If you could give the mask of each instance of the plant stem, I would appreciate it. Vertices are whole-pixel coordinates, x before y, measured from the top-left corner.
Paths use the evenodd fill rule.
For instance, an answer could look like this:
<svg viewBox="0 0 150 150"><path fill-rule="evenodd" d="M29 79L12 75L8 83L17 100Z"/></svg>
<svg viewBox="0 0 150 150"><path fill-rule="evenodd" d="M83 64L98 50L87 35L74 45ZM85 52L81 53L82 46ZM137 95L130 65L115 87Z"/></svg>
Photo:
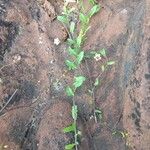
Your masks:
<svg viewBox="0 0 150 150"><path fill-rule="evenodd" d="M78 150L77 143L77 121L78 120L74 119L74 123L75 127L74 134L75 148L75 150ZM76 105L74 97L73 96L72 102L73 100L73 106L75 106Z"/></svg>
<svg viewBox="0 0 150 150"><path fill-rule="evenodd" d="M74 136L75 142L75 149L78 150L78 148L77 144L78 146L77 141L77 130L76 126L77 126L76 120L74 120L75 127L75 131L73 132L75 132Z"/></svg>
<svg viewBox="0 0 150 150"><path fill-rule="evenodd" d="M97 124L97 119L95 111L96 109L95 98L95 94L94 93L95 87L92 86L91 76L89 68L86 60L85 59L86 68L88 72L89 79L90 83L90 86L92 89L92 93L93 105L92 103L93 107L93 113L95 121ZM93 87L94 88L92 88L92 87Z"/></svg>

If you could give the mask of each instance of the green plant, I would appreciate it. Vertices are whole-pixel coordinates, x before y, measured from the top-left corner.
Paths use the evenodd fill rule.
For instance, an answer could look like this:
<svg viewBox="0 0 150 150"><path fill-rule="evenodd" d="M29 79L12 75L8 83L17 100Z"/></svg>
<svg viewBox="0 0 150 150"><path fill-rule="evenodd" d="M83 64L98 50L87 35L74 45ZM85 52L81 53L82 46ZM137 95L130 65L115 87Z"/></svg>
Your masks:
<svg viewBox="0 0 150 150"><path fill-rule="evenodd" d="M93 5L97 3L96 0L88 0L92 5L93 3Z"/></svg>
<svg viewBox="0 0 150 150"><path fill-rule="evenodd" d="M94 59L99 58L99 59L102 57L107 58L105 49L102 49L98 51L91 51L89 54L84 52L82 49L82 47L86 39L86 34L90 28L89 24L92 17L94 15L100 10L100 6L97 4L96 0L88 0L92 7L89 11L85 11L84 5L82 0L77 0L76 5L76 10L75 7L69 8L67 3L66 5L65 3L63 10L62 15L58 16L57 18L64 26L68 33L69 37L67 40L68 47L67 50L69 57L65 62L66 65L69 71L74 70L80 68L80 65L84 59L93 57ZM64 134L65 133L70 133L70 132L74 133L74 142L67 145L65 147L66 150L74 149L75 148L77 150L79 145L78 138L81 134L81 133L78 129L77 125L78 113L78 107L76 104L75 100L76 90L82 86L86 79L87 78L81 75L76 75L74 78L72 85L68 85L65 90L67 95L67 96L72 98L72 108L71 115L73 119L73 122L68 126L63 129ZM95 103L95 101L94 90L99 86L100 82L100 74L95 80L93 84L91 84L91 90L89 90L93 96L93 109L95 121L97 122L97 119L101 120L103 116L103 115L101 110L96 108ZM102 65L102 71L104 71L106 67L114 64L114 62L112 61L107 61L106 63ZM78 22L77 22L73 20L77 20L79 19L80 26L80 30L78 32L77 28Z"/></svg>
<svg viewBox="0 0 150 150"><path fill-rule="evenodd" d="M119 136L126 139L128 136L129 135L128 132L119 130L116 130L112 132L112 136L113 135Z"/></svg>
<svg viewBox="0 0 150 150"><path fill-rule="evenodd" d="M70 10L65 4L64 9L64 10L61 16L58 16L57 19L64 25L68 32L69 36L68 41L67 39L68 46L69 44L68 51L71 57L70 59L72 60L67 60L65 61L66 65L70 71L71 70L77 69L77 68L81 63L84 58L85 53L84 52L81 48L86 38L86 34L89 29L90 29L89 24L89 22L92 16L97 13L100 10L100 6L93 3L94 5L91 9L87 14L83 12L81 12L81 8L79 8L80 11L78 13L79 18L81 27L79 32L77 36L75 36L76 27L76 23L72 21L69 20L69 17L70 19L72 14L73 16L73 12L76 11L74 8L70 8ZM83 1L79 1L78 4L81 7L83 7L82 2Z"/></svg>
<svg viewBox="0 0 150 150"><path fill-rule="evenodd" d="M78 140L78 136L80 135L80 131L78 131L77 126L78 110L78 108L76 104L75 103L74 96L77 88L81 87L84 82L87 79L83 76L75 76L74 79L74 81L72 85L67 87L66 89L66 93L70 98L71 96L73 100L72 111L71 110L72 117L74 121L72 124L67 127L63 129L64 133L73 132L74 134L74 143L73 143L66 145L65 149L71 149L75 147L76 147L77 150Z"/></svg>
<svg viewBox="0 0 150 150"><path fill-rule="evenodd" d="M90 59L95 59L95 61L101 61L101 73L96 77L94 82L90 81L91 87L92 88L88 90L92 97L93 101L93 113L95 121L96 122L98 122L98 120L102 120L103 116L102 110L100 110L100 109L96 107L95 100L95 93L94 95L96 88L97 90L97 87L101 85L101 79L100 79L105 70L110 66L114 65L115 63L115 61L112 61L108 60L107 56L107 52L104 48L102 49L93 51L89 51L91 52L85 54L85 58ZM88 69L89 71L88 66L85 66L87 67L87 71Z"/></svg>
<svg viewBox="0 0 150 150"><path fill-rule="evenodd" d="M129 148L131 148L131 144L129 140L129 133L127 131L123 130L113 130L112 133L113 137L114 136L120 137L125 140L126 146Z"/></svg>
<svg viewBox="0 0 150 150"><path fill-rule="evenodd" d="M78 0L76 4L77 4L79 11L77 17L78 19L79 17L81 27L79 33L77 34L75 34L76 28L76 22L73 22L70 18L75 14L77 10L75 8L71 8L67 7L67 4L64 5L64 7L62 15L57 17L57 18L65 27L69 35L69 37L67 41L68 45L68 49L67 50L70 56L70 59L66 59L65 63L69 70L74 70L78 68L83 60L85 56L85 52L82 49L82 45L83 45L86 38L86 34L89 29L90 29L89 24L89 22L92 16L100 10L100 6L98 5L96 5L95 0L90 1L90 2L93 6L89 12L87 13L85 13L81 10L84 10L83 4L81 0ZM71 149L75 148L77 150L78 141L77 139L80 132L77 128L78 108L76 104L74 99L75 93L77 88L81 87L83 83L86 79L84 76L75 76L74 79L73 83L71 86L67 86L66 88L66 92L67 96L72 97L73 104L72 107L72 117L74 121L71 125L67 127L63 130L65 133L72 132L74 133L74 143L69 144L65 146L65 149Z"/></svg>

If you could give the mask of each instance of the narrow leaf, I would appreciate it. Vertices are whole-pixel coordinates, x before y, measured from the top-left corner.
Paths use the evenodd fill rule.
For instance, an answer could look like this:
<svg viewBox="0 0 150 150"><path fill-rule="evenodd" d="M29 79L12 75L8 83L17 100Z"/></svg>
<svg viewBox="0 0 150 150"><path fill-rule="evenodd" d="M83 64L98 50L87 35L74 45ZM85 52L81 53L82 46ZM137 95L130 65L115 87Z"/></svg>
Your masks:
<svg viewBox="0 0 150 150"><path fill-rule="evenodd" d="M68 67L69 70L73 70L76 69L76 66L74 62L67 60L65 62Z"/></svg>
<svg viewBox="0 0 150 150"><path fill-rule="evenodd" d="M63 131L64 133L73 132L75 131L75 124L74 123L69 126L64 128Z"/></svg>
<svg viewBox="0 0 150 150"><path fill-rule="evenodd" d="M71 87L68 86L66 89L66 92L67 96L72 97L74 96L74 92L71 88Z"/></svg>
<svg viewBox="0 0 150 150"><path fill-rule="evenodd" d="M103 73L105 70L105 66L103 65L101 67Z"/></svg>
<svg viewBox="0 0 150 150"><path fill-rule="evenodd" d="M102 114L102 111L97 109L96 108L95 113Z"/></svg>
<svg viewBox="0 0 150 150"><path fill-rule="evenodd" d="M87 24L89 21L88 17L82 13L80 13L79 17L80 21L84 24Z"/></svg>
<svg viewBox="0 0 150 150"><path fill-rule="evenodd" d="M111 61L107 62L107 65L114 65L115 63L115 61Z"/></svg>
<svg viewBox="0 0 150 150"><path fill-rule="evenodd" d="M77 38L77 43L78 47L80 47L82 42L82 36L80 34Z"/></svg>
<svg viewBox="0 0 150 150"><path fill-rule="evenodd" d="M57 16L57 19L61 22L67 24L68 23L68 19L64 16Z"/></svg>
<svg viewBox="0 0 150 150"><path fill-rule="evenodd" d="M103 119L103 114L101 110L96 109L95 112L98 118L101 120Z"/></svg>
<svg viewBox="0 0 150 150"><path fill-rule="evenodd" d="M82 29L81 29L79 34L76 40L76 43L78 47L81 47L82 42L83 44L83 39L85 35L85 31L89 29L90 27Z"/></svg>
<svg viewBox="0 0 150 150"><path fill-rule="evenodd" d="M90 10L89 15L90 18L100 10L100 6L98 5L94 5L96 6L92 6L94 7Z"/></svg>
<svg viewBox="0 0 150 150"><path fill-rule="evenodd" d="M99 79L97 77L94 84L94 86L98 86L99 84Z"/></svg>
<svg viewBox="0 0 150 150"><path fill-rule="evenodd" d="M84 51L81 51L77 57L76 63L79 65L80 65L84 57Z"/></svg>

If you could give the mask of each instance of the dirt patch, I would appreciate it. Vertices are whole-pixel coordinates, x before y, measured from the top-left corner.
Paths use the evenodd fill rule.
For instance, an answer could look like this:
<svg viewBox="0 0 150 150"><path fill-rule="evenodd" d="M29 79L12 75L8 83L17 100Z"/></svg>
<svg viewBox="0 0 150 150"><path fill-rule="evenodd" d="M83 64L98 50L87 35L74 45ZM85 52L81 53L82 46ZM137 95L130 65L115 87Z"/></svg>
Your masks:
<svg viewBox="0 0 150 150"><path fill-rule="evenodd" d="M72 141L72 135L62 134L62 128L71 123L70 108L71 101L65 96L64 91L65 87L72 79L74 73L67 73L64 61L68 56L65 50L66 46L65 41L68 35L64 28L55 18L61 11L63 1L55 1L47 0L43 1L27 0L22 1L18 0L6 1L2 0L0 3L0 95L0 103L1 109L9 101L15 90L17 90L11 101L1 114L0 119L0 146L7 146L7 149L22 150L46 150L50 149L57 150L64 150L64 145ZM92 99L87 90L89 87L88 80L85 87L77 91L76 101L79 107L79 118L78 125L83 134L81 140L79 149L84 150L124 150L128 149L141 150L149 150L150 129L149 118L150 107L149 82L150 76L149 29L149 7L150 9L149 1L119 0L98 1L102 5L101 12L94 16L91 22L91 28L88 34L87 41L83 47L86 52L92 49L99 49L104 48L108 49L108 59L117 61L115 67L109 68L101 78L101 85L95 93L96 97L96 106L103 111L103 122L95 123L92 118ZM93 81L96 76L101 72L100 66L102 62L87 61L90 71L90 75L87 70L85 61L81 67L82 72ZM115 130L127 131L129 135L127 139L111 135ZM59 38L61 42L57 47L54 43L54 38Z"/></svg>
<svg viewBox="0 0 150 150"><path fill-rule="evenodd" d="M70 138L68 137L66 136L68 135L63 134L62 130L59 129L62 129L69 124L68 123L69 121L71 125L70 112L70 105L67 103L62 102L58 102L58 103L53 105L51 109L50 109L45 113L44 118L42 118L37 135L37 140L39 141L38 148L40 150L54 149L55 150L63 149L65 145ZM57 113L56 111L57 109Z"/></svg>

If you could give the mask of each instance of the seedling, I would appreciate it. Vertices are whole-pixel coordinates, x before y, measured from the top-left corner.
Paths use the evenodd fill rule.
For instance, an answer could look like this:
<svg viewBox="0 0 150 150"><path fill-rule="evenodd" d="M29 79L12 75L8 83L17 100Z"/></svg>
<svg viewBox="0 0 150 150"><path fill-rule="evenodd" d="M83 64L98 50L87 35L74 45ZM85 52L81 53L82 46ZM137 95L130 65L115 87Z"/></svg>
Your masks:
<svg viewBox="0 0 150 150"><path fill-rule="evenodd" d="M90 28L89 24L92 17L94 15L100 10L100 6L97 4L96 0L88 0L91 5L92 8L88 11L86 13L82 0L77 0L77 9L68 7L68 3L64 5L62 15L58 16L57 19L63 24L66 29L68 33L69 37L67 40L68 47L67 49L69 56L69 57L65 62L66 65L69 71L70 70L71 71L79 68L83 60L87 58L91 58L91 57L98 61L102 58L107 58L105 49L102 49L98 51L92 51L88 54L85 53L82 49L84 43L86 39L86 34ZM63 129L64 134L65 133L74 133L74 142L65 146L65 149L68 150L74 149L78 150L78 144L79 146L78 138L82 133L78 129L77 125L78 113L78 107L76 104L75 100L76 90L82 86L86 79L87 78L81 75L76 75L72 81L72 85L68 85L66 88L66 95L71 98L72 98L72 108L71 115L73 119L73 123ZM93 102L94 108L93 106L95 120L97 121L97 119L101 120L102 118L102 112L100 109L96 109L95 102L94 91L100 84L100 76L98 76L95 80L92 86L93 86L91 90L89 90L93 96ZM114 62L112 61L107 61L106 63L102 65L102 71L105 71L106 66L110 66L114 64ZM80 25L80 29L77 33L77 24L79 24L73 20L79 20ZM72 18L76 16L76 18L72 19Z"/></svg>
<svg viewBox="0 0 150 150"><path fill-rule="evenodd" d="M109 61L107 57L107 53L106 49L103 48L103 49L93 51L89 51L91 52L85 54L85 58L90 59L94 59L96 61L100 61L101 63L100 62L101 66L100 65L101 69L101 73L96 77L94 82L92 83L91 84L91 89L88 90L88 91L92 97L93 99L93 109L95 122L96 122L100 119L98 118L102 118L102 115L101 114L103 113L99 113L101 115L100 117L96 114L98 114L99 111L97 111L95 101L95 94L94 94L97 87L100 86L101 82L100 77L102 76L103 72L105 72L108 66L111 66L115 64L115 61ZM86 66L87 68L89 67L87 66Z"/></svg>
<svg viewBox="0 0 150 150"><path fill-rule="evenodd" d="M63 129L64 133L73 132L74 134L74 143L66 145L65 150L66 148L66 150L70 148L73 149L75 146L76 150L78 145L78 140L77 140L79 135L81 135L81 132L77 130L77 124L78 112L78 108L76 104L75 103L74 99L75 93L77 88L81 87L84 82L87 79L83 76L75 76L74 79L74 81L72 85L67 87L66 89L66 93L70 98L71 96L73 100L72 111L71 110L72 117L74 121L71 125Z"/></svg>

